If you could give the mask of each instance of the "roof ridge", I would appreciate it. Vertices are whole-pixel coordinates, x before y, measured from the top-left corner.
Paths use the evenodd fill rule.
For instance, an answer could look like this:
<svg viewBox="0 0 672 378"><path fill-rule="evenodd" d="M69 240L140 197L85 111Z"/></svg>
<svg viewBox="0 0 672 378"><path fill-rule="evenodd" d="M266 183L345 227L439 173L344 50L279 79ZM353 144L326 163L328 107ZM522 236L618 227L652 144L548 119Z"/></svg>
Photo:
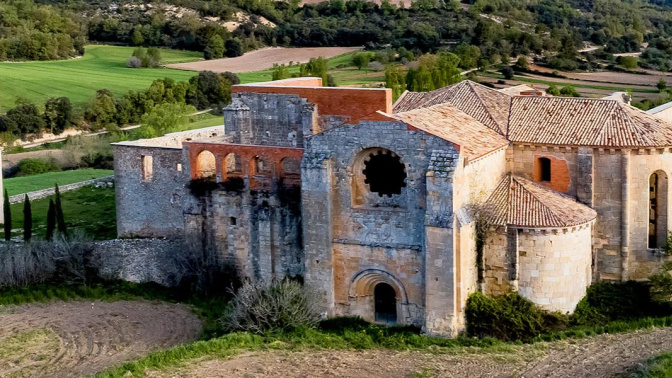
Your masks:
<svg viewBox="0 0 672 378"><path fill-rule="evenodd" d="M467 79L466 81L468 85L471 90L476 96L478 98L479 102L492 121L497 125L499 130L498 132L501 136L502 135L504 134L502 128L502 127L492 114L489 108L485 105L483 100L480 95L474 88L472 84L479 84ZM490 89L486 87L482 85L480 85L483 87L488 89ZM494 91L496 92L501 94L500 92Z"/></svg>

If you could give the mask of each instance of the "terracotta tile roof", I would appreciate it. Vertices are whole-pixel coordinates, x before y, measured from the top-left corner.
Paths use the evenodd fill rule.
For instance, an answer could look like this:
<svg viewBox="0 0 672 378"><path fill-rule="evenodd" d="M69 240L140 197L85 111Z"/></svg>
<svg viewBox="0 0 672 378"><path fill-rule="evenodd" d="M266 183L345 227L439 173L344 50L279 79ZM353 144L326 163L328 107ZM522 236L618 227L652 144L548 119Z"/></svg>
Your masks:
<svg viewBox="0 0 672 378"><path fill-rule="evenodd" d="M576 201L570 197L524 178L508 174L502 180L483 206L486 218L493 225L530 228L558 228L569 227L584 224L595 219L597 214L594 210Z"/></svg>
<svg viewBox="0 0 672 378"><path fill-rule="evenodd" d="M526 92L539 91L533 87L529 85L524 84L520 84L520 85L513 86L505 88L499 89L497 90L501 93L507 94L507 95L511 96L515 96L519 95L524 92Z"/></svg>
<svg viewBox="0 0 672 378"><path fill-rule="evenodd" d="M653 147L672 146L672 125L619 101L576 98L546 97L533 97L521 96L512 98L507 137L510 141L554 145L573 145L603 147Z"/></svg>
<svg viewBox="0 0 672 378"><path fill-rule="evenodd" d="M478 121L449 103L433 106L390 115L389 117L400 120L413 127L452 142L460 146L460 151L464 153L470 160L487 154L510 144L505 138L482 124Z"/></svg>
<svg viewBox="0 0 672 378"><path fill-rule="evenodd" d="M398 113L421 108L426 108L437 104L450 103L462 111L501 134L505 133L511 97L506 94L471 81L466 80L456 84L425 93L413 92L405 92L393 106L393 112Z"/></svg>

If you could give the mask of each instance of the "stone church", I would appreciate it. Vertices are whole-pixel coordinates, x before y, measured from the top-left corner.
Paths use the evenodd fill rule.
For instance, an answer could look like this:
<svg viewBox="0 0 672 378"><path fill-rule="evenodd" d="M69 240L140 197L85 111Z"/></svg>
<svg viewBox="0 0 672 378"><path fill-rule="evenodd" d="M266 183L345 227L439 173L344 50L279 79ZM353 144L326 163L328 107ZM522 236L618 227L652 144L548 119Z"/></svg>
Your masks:
<svg viewBox="0 0 672 378"><path fill-rule="evenodd" d="M672 125L618 100L549 97L524 86L498 90L467 81L426 93L405 92L394 104L390 89L328 88L317 78L301 78L234 86L232 103L224 109L224 126L172 134L155 139L115 144L118 233L120 237L181 237L202 243L242 276L255 280L298 276L322 294L325 315L356 315L379 323L420 325L428 334L454 336L463 329L465 301L471 292L495 294L514 290L546 309L572 312L591 282L647 279L665 257L661 250L670 229L668 175L672 173Z"/></svg>

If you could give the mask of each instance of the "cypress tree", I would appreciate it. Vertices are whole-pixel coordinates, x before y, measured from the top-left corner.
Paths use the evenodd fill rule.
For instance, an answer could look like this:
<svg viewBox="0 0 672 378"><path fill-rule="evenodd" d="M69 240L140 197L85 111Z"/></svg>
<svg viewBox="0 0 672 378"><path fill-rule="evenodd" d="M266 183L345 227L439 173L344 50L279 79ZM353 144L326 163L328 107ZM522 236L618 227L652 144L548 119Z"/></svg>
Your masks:
<svg viewBox="0 0 672 378"><path fill-rule="evenodd" d="M52 198L51 200L50 198L47 216L46 235L46 240L52 240L56 226L56 215L55 204Z"/></svg>
<svg viewBox="0 0 672 378"><path fill-rule="evenodd" d="M24 200L23 216L24 216L23 222L24 236L24 241L29 242L32 237L32 212L30 200L26 193Z"/></svg>
<svg viewBox="0 0 672 378"><path fill-rule="evenodd" d="M57 229L63 236L67 236L67 230L63 213L60 193L57 183L55 186L55 209L56 217Z"/></svg>
<svg viewBox="0 0 672 378"><path fill-rule="evenodd" d="M8 193L5 188L4 195L3 211L4 217L4 237L6 241L11 240L11 234L12 224L11 215L11 211Z"/></svg>

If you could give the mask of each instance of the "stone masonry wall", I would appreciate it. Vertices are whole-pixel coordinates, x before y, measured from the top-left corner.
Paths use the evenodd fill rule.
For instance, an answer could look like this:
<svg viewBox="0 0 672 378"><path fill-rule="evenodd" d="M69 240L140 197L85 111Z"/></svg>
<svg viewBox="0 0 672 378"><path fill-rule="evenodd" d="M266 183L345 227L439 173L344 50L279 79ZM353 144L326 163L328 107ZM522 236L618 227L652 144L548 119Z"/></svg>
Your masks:
<svg viewBox="0 0 672 378"><path fill-rule="evenodd" d="M164 237L181 235L183 230L182 199L188 179L180 170L182 162L182 148L168 148L121 146L115 146L114 151L117 227L119 237ZM143 179L143 156L151 156L152 174L151 179Z"/></svg>
<svg viewBox="0 0 672 378"><path fill-rule="evenodd" d="M415 323L423 318L424 299L420 293L425 293L425 238L426 174L431 157L442 151L450 158L445 163L454 167L445 171L446 179L437 176L437 180L451 182L450 177L457 161L457 153L450 143L418 131L409 131L404 124L395 122L363 122L358 125L345 126L333 129L308 139L302 166L304 232L307 267L306 282L319 288L327 299L324 309L332 315L356 314L371 318L371 308L362 297L371 296L374 285L363 284L367 282L386 282L396 289L398 302L407 301L397 321ZM373 149L387 149L399 156L407 174L406 185L400 193L382 202L363 194L364 203L355 202L353 190L359 187L362 173L356 161ZM433 294L452 296L453 277L452 272L452 245L439 247L443 265L441 275L447 281L434 289ZM433 213L433 225L439 233L452 226L452 208L443 206ZM451 204L451 186L436 199L446 199ZM353 282L354 277L370 277ZM450 308L450 303L443 303L444 308Z"/></svg>
<svg viewBox="0 0 672 378"><path fill-rule="evenodd" d="M591 225L586 225L567 230L554 230L543 232L519 232L518 237L519 271L519 293L545 309L556 311L573 312L578 302L585 296L587 288L592 281L591 274L592 255L591 250Z"/></svg>

